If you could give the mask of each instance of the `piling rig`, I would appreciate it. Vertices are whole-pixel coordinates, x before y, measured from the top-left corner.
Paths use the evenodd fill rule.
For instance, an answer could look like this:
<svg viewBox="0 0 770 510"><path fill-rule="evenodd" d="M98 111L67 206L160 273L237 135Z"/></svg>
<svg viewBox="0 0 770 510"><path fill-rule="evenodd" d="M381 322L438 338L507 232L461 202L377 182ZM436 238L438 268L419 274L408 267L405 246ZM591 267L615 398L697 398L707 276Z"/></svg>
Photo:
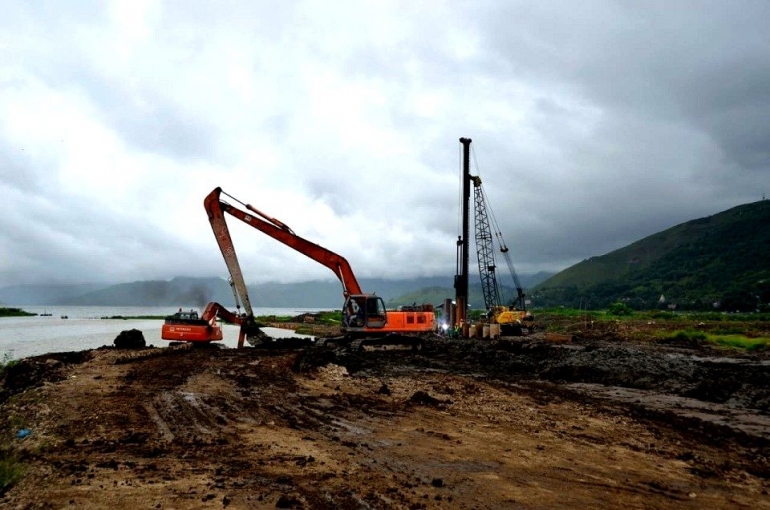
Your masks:
<svg viewBox="0 0 770 510"><path fill-rule="evenodd" d="M475 236L477 251L477 257L482 290L489 321L494 324L500 324L501 335L519 336L528 334L534 328L534 316L526 310L526 297L510 256L510 251L505 242L496 220L486 199L480 176L471 176L474 190ZM493 235L497 238L499 249L505 259L516 290L516 295L510 300L503 299L501 290L497 280Z"/></svg>

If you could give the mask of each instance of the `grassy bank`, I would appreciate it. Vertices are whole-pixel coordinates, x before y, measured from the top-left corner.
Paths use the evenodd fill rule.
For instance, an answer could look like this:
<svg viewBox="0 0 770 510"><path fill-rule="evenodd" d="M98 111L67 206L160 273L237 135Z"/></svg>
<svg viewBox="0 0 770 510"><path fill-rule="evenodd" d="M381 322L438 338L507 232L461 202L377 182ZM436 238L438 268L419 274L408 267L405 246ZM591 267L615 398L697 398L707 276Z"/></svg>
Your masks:
<svg viewBox="0 0 770 510"><path fill-rule="evenodd" d="M606 310L582 310L559 308L535 311L537 322L544 330L555 332L565 332L590 337L597 337L601 336L640 341L674 341L690 344L706 344L749 351L770 349L770 314L744 313L648 311L644 312L630 310L623 306L617 306Z"/></svg>
<svg viewBox="0 0 770 510"><path fill-rule="evenodd" d="M289 316L278 316L274 315L260 316L256 317L257 321L265 323L272 322L281 322L285 323L298 322L304 322L306 317L311 317L313 323L320 324L337 325L341 323L342 317L341 311L322 311L320 312L316 312L304 314L295 317Z"/></svg>
<svg viewBox="0 0 770 510"><path fill-rule="evenodd" d="M165 316L148 315L132 316L125 316L118 315L114 316L104 316L100 319L113 320L130 320L128 319L135 320L164 320Z"/></svg>
<svg viewBox="0 0 770 510"><path fill-rule="evenodd" d="M692 321L705 322L741 323L752 322L770 322L770 313L733 313L711 312L677 312L656 310L646 311L634 311L629 308L621 306L602 310L585 310L566 308L553 308L533 310L534 314L540 316L544 315L558 317L581 319L585 317L596 320L601 319L616 319L670 321L679 322L688 322Z"/></svg>
<svg viewBox="0 0 770 510"><path fill-rule="evenodd" d="M24 317L35 316L38 314L27 312L19 308L0 307L0 317Z"/></svg>
<svg viewBox="0 0 770 510"><path fill-rule="evenodd" d="M670 340L683 341L687 343L693 343L706 342L724 347L735 348L750 351L770 348L770 337L751 337L741 334L729 334L723 335L703 332L689 329L674 332L666 338Z"/></svg>

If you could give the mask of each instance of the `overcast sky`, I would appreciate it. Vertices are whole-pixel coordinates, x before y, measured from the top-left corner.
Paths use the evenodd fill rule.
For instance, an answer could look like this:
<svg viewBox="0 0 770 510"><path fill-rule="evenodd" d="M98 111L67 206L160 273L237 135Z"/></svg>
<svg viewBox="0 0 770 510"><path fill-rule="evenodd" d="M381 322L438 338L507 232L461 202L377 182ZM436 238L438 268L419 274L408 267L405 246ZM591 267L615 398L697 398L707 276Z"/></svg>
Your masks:
<svg viewBox="0 0 770 510"><path fill-rule="evenodd" d="M0 287L19 283L122 282L183 276L228 276L203 207L203 198L216 186L288 224L296 233L346 257L360 279L455 275L455 241L460 233L461 137L472 137L473 163L519 273L560 270L586 258L606 253L674 225L760 199L770 192L770 1L524 1L314 1L34 1L0 0L0 194ZM296 281L333 277L328 270L232 218L233 236L247 282Z"/></svg>

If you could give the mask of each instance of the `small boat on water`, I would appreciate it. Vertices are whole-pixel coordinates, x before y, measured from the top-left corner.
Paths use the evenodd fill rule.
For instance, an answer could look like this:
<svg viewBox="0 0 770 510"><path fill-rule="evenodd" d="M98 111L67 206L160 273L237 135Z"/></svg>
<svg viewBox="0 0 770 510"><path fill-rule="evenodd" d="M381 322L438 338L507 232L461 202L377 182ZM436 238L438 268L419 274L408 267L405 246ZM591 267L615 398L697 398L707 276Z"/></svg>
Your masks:
<svg viewBox="0 0 770 510"><path fill-rule="evenodd" d="M66 315L61 315L61 319L68 319L68 316Z"/></svg>
<svg viewBox="0 0 770 510"><path fill-rule="evenodd" d="M47 310L43 310L45 311L39 315L42 316L52 316L52 313L47 312Z"/></svg>
<svg viewBox="0 0 770 510"><path fill-rule="evenodd" d="M198 312L193 310L187 311L180 310L176 313L166 317L162 327L161 338L165 340L175 341L196 342L207 342L224 339L221 327L217 322L216 315L209 321L199 317Z"/></svg>

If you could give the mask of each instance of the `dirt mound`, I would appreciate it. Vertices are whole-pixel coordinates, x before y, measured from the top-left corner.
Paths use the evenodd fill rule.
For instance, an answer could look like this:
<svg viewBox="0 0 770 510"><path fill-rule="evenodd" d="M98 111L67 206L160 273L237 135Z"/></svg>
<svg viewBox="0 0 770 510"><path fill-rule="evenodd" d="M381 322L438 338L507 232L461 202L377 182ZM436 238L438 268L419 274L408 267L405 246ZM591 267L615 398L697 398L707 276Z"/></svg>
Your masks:
<svg viewBox="0 0 770 510"><path fill-rule="evenodd" d="M409 398L410 402L419 405L431 406L436 407L440 407L448 405L452 403L449 399L445 400L441 400L430 395L424 391L417 391Z"/></svg>
<svg viewBox="0 0 770 510"><path fill-rule="evenodd" d="M54 353L40 356L32 357L8 363L0 372L0 405L11 396L24 391L30 388L42 386L45 382L56 382L66 377L67 369L72 365L76 365L84 362L91 358L93 354L89 351L77 352Z"/></svg>
<svg viewBox="0 0 770 510"><path fill-rule="evenodd" d="M146 347L146 342L144 338L143 332L137 329L123 330L115 339L114 342L115 347L119 349L141 349Z"/></svg>
<svg viewBox="0 0 770 510"><path fill-rule="evenodd" d="M596 383L609 386L649 390L714 402L731 402L734 406L770 411L770 365L764 359L752 359L738 354L731 356L709 349L688 350L664 347L659 345L615 342L595 342L560 344L523 338L498 342L490 342L467 340L437 340L425 345L433 354L424 358L416 357L412 362L438 368L450 357L454 366L506 380L523 380L538 379L561 383Z"/></svg>

